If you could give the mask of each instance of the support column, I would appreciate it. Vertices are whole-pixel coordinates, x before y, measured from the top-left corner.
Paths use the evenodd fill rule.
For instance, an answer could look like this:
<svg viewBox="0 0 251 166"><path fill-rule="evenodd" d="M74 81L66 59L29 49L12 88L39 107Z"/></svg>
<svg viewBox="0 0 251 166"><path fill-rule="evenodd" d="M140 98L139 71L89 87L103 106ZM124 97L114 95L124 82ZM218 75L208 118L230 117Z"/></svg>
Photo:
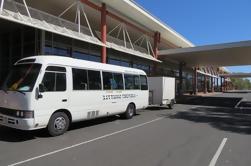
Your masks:
<svg viewBox="0 0 251 166"><path fill-rule="evenodd" d="M2 44L3 46L3 42L0 37L0 66L4 66L3 65L2 61L3 63L3 60L2 55L3 57L2 52L2 46L3 48ZM0 85L2 85L3 81L2 74L3 76L3 71L2 67L0 67Z"/></svg>
<svg viewBox="0 0 251 166"><path fill-rule="evenodd" d="M217 86L217 93L219 90L219 78L217 77L216 79L217 83L216 88Z"/></svg>
<svg viewBox="0 0 251 166"><path fill-rule="evenodd" d="M221 87L221 92L223 92L223 77L220 77L220 87L221 85L220 89Z"/></svg>
<svg viewBox="0 0 251 166"><path fill-rule="evenodd" d="M158 47L160 40L160 33L159 32L155 32L154 37L154 42L153 55L154 53L153 57L157 59L158 59ZM153 75L157 75L157 67L158 63L154 62L153 67Z"/></svg>
<svg viewBox="0 0 251 166"><path fill-rule="evenodd" d="M197 68L194 68L194 72L193 76L194 74L193 81L193 94L196 95L197 95L198 91L198 77Z"/></svg>
<svg viewBox="0 0 251 166"><path fill-rule="evenodd" d="M106 16L107 15L106 4L104 3L102 3L101 12L101 40L103 44L106 44L107 38L107 31ZM101 53L101 62L103 63L107 63L107 50L106 46L102 46Z"/></svg>
<svg viewBox="0 0 251 166"><path fill-rule="evenodd" d="M178 94L180 97L183 93L183 68L184 64L182 63L180 63L179 66L179 83L178 90Z"/></svg>
<svg viewBox="0 0 251 166"><path fill-rule="evenodd" d="M154 55L153 55L157 60L158 58L158 46L160 42L160 33L159 32L155 32L154 37L154 48L153 52L154 50Z"/></svg>
<svg viewBox="0 0 251 166"><path fill-rule="evenodd" d="M0 8L0 12L1 14L3 10L4 0L1 0Z"/></svg>
<svg viewBox="0 0 251 166"><path fill-rule="evenodd" d="M214 77L211 77L211 92L214 93Z"/></svg>
<svg viewBox="0 0 251 166"><path fill-rule="evenodd" d="M204 93L207 93L207 77L208 76L204 75Z"/></svg>
<svg viewBox="0 0 251 166"><path fill-rule="evenodd" d="M223 81L223 77L220 77L221 83L221 92L222 92L225 90L223 89L224 87L223 83L224 85Z"/></svg>

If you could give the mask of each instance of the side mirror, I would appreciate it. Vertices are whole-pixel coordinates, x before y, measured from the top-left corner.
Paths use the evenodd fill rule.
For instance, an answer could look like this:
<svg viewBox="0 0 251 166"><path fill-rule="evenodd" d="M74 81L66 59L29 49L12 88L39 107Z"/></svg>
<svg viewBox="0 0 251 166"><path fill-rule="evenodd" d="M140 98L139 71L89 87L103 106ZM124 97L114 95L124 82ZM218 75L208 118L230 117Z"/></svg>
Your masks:
<svg viewBox="0 0 251 166"><path fill-rule="evenodd" d="M43 98L43 96L39 91L39 87L37 87L35 91L35 99L37 100L41 98Z"/></svg>
<svg viewBox="0 0 251 166"><path fill-rule="evenodd" d="M39 92L41 93L45 92L45 88L43 84L39 84Z"/></svg>

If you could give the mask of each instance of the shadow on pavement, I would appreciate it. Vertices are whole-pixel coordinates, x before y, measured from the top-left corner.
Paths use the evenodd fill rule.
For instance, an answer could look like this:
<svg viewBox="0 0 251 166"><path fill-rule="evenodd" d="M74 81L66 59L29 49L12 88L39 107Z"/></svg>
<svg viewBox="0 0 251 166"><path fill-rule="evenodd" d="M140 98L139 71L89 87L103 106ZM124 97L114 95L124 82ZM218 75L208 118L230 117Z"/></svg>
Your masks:
<svg viewBox="0 0 251 166"><path fill-rule="evenodd" d="M247 93L251 93L251 91L249 90L236 90L232 91L226 91L222 93L227 93L240 94Z"/></svg>
<svg viewBox="0 0 251 166"><path fill-rule="evenodd" d="M169 109L172 110L167 106L159 106L151 105L153 106L149 106L144 110L148 110L149 112L149 110L152 111L156 111ZM141 112L142 112L142 111L141 110Z"/></svg>
<svg viewBox="0 0 251 166"><path fill-rule="evenodd" d="M177 103L179 104L196 105L211 106L226 107L230 107L234 108L238 103L238 102L242 100L242 98L237 98L239 97L233 98L235 97L214 97L196 96L183 96L178 99L177 98Z"/></svg>
<svg viewBox="0 0 251 166"><path fill-rule="evenodd" d="M167 116L168 118L175 119L181 119L191 121L198 123L207 123L213 127L222 130L236 133L247 134L251 134L251 110L243 110L231 108L228 109L224 108L213 108L199 107L195 107L197 108L193 108L188 111L177 112L176 114Z"/></svg>
<svg viewBox="0 0 251 166"><path fill-rule="evenodd" d="M243 101L237 106L240 107L245 107L243 108L247 107L245 108L251 108L251 102L249 101Z"/></svg>
<svg viewBox="0 0 251 166"><path fill-rule="evenodd" d="M10 128L4 127L5 126L0 126L0 141L9 142L21 142L28 141L33 139L46 137L50 137L47 132L46 129L42 129L31 131L26 131L18 130ZM86 128L92 126L98 125L118 120L124 120L118 116L109 116L111 117L107 117L90 120L80 122L72 123L69 129L70 131L75 130L82 128ZM140 114L138 114L134 116L138 116Z"/></svg>
<svg viewBox="0 0 251 166"><path fill-rule="evenodd" d="M0 141L11 142L23 142L29 140L36 139L36 137L45 137L47 134L45 130L41 130L31 131L25 131L9 128L2 126L0 126Z"/></svg>
<svg viewBox="0 0 251 166"><path fill-rule="evenodd" d="M71 123L73 124L71 125L69 130L75 130L77 129L89 127L105 123L112 122L118 120L119 120L123 119L118 116L111 116L109 117L101 118L90 120L79 122L75 123Z"/></svg>

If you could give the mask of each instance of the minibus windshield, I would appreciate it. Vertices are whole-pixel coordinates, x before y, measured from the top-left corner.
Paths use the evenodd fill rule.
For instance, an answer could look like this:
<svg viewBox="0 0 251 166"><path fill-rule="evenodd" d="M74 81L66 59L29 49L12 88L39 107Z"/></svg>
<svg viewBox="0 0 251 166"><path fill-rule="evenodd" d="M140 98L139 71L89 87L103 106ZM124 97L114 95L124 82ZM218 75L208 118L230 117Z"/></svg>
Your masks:
<svg viewBox="0 0 251 166"><path fill-rule="evenodd" d="M13 66L13 68L11 72L9 74L2 88L6 91L11 91L26 92L30 92L32 91L38 76L40 70L42 65L41 64L37 64L33 63L31 64L21 64Z"/></svg>

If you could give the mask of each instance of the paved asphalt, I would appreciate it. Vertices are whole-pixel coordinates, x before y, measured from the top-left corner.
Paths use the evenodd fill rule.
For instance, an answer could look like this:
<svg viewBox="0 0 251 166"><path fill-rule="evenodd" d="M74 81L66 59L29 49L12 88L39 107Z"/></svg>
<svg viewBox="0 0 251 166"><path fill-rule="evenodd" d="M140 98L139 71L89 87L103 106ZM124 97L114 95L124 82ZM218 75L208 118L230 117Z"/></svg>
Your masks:
<svg viewBox="0 0 251 166"><path fill-rule="evenodd" d="M148 110L143 110L131 120L123 120L116 116L85 122L77 123L72 126L70 131L63 135L58 137L48 137L43 130L26 132L15 130L0 126L0 166L13 164L25 166L48 166L52 165L69 166L127 166L212 166L216 164L218 166L246 166L251 165L251 160L250 156L251 152L251 110L238 109L223 107L193 105L177 104L173 110L152 108ZM240 97L251 98L251 94L223 94L216 97ZM226 141L224 145L222 145L224 137Z"/></svg>

